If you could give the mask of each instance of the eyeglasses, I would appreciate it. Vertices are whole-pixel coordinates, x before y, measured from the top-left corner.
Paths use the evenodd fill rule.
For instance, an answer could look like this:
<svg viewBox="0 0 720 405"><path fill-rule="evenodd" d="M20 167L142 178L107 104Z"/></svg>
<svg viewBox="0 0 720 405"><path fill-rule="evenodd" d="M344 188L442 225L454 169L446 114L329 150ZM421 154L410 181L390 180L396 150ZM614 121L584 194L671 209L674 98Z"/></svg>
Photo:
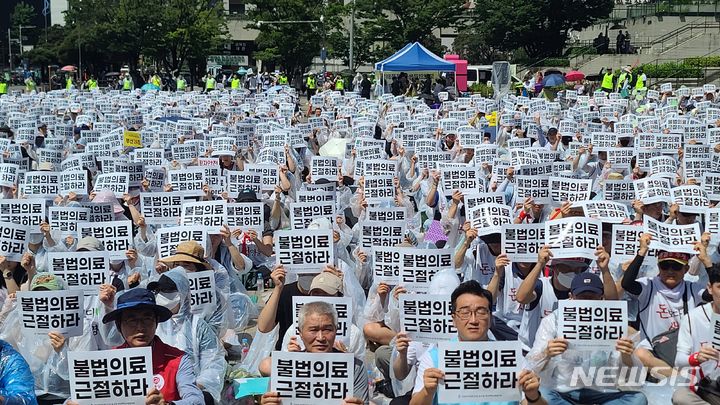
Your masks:
<svg viewBox="0 0 720 405"><path fill-rule="evenodd" d="M461 308L455 311L455 313L459 319L464 320L470 320L472 315L475 315L475 318L480 319L485 319L490 315L490 310L486 307L479 307L478 309L472 310L468 308Z"/></svg>
<svg viewBox="0 0 720 405"><path fill-rule="evenodd" d="M672 261L664 261L659 263L658 267L662 270L676 271L680 271L684 269L684 265L680 263Z"/></svg>

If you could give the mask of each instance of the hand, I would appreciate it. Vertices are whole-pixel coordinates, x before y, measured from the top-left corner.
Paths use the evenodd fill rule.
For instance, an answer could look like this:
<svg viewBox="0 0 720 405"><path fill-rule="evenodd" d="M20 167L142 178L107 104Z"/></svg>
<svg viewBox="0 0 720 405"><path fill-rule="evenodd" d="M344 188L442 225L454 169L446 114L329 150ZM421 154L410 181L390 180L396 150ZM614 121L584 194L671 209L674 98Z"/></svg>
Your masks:
<svg viewBox="0 0 720 405"><path fill-rule="evenodd" d="M407 332L401 331L396 336L395 347L399 354L406 356L411 340L409 337Z"/></svg>
<svg viewBox="0 0 720 405"><path fill-rule="evenodd" d="M597 265L600 270L604 272L609 270L609 264L610 256L604 248L603 246L598 246L595 251L596 261Z"/></svg>
<svg viewBox="0 0 720 405"><path fill-rule="evenodd" d="M459 190L455 190L452 195L452 200L453 202L456 206L460 204L463 200L463 195Z"/></svg>
<svg viewBox="0 0 720 405"><path fill-rule="evenodd" d="M296 336L292 336L289 341L287 350L290 352L298 352L302 351L302 350L298 342L298 337Z"/></svg>
<svg viewBox="0 0 720 405"><path fill-rule="evenodd" d="M109 284L102 284L99 288L99 300L108 307L114 307L114 302L116 291L117 291L115 287Z"/></svg>
<svg viewBox="0 0 720 405"><path fill-rule="evenodd" d="M148 393L145 400L145 404L148 405L166 405L166 403L162 395L162 394L157 388L153 387Z"/></svg>
<svg viewBox="0 0 720 405"><path fill-rule="evenodd" d="M346 397L342 402L342 404L340 405L361 405L365 402L361 399L356 397Z"/></svg>
<svg viewBox="0 0 720 405"><path fill-rule="evenodd" d="M478 233L476 229L472 228L469 228L465 233L466 238L465 243L467 246L471 246L470 245L478 235Z"/></svg>
<svg viewBox="0 0 720 405"><path fill-rule="evenodd" d="M66 340L63 334L56 332L50 332L49 331L48 336L50 340L50 343L56 353L60 353L64 345Z"/></svg>
<svg viewBox="0 0 720 405"><path fill-rule="evenodd" d="M434 394L436 391L440 380L444 378L444 372L436 368L427 368L424 372L423 377L423 381L424 389L429 393Z"/></svg>
<svg viewBox="0 0 720 405"><path fill-rule="evenodd" d="M348 352L348 348L347 347L340 339L336 339L334 342L333 347L337 350L341 352L346 353Z"/></svg>
<svg viewBox="0 0 720 405"><path fill-rule="evenodd" d="M652 235L649 233L642 233L640 236L638 254L642 256L646 255L649 249L649 246L652 240Z"/></svg>
<svg viewBox="0 0 720 405"><path fill-rule="evenodd" d="M173 190L173 185L171 184L165 184L163 188L165 192L172 192Z"/></svg>
<svg viewBox="0 0 720 405"><path fill-rule="evenodd" d="M128 286L131 288L139 283L140 279L140 274L137 272L133 272L135 273L130 274L127 279Z"/></svg>
<svg viewBox="0 0 720 405"><path fill-rule="evenodd" d="M515 171L514 167L508 167L506 170L506 178L511 181L514 177L514 171Z"/></svg>
<svg viewBox="0 0 720 405"><path fill-rule="evenodd" d="M632 205L632 207L634 211L637 215L642 215L643 213L644 204L639 200L633 200Z"/></svg>
<svg viewBox="0 0 720 405"><path fill-rule="evenodd" d="M335 266L327 264L323 269L322 272L328 272L333 274L342 279L343 277L343 272L336 268Z"/></svg>
<svg viewBox="0 0 720 405"><path fill-rule="evenodd" d="M383 282L380 282L377 288L377 292L379 297L384 301L387 296L387 295L390 291L390 286Z"/></svg>
<svg viewBox="0 0 720 405"><path fill-rule="evenodd" d="M270 276L276 288L280 287L281 288L284 284L286 277L286 271L282 265L278 265L271 273Z"/></svg>
<svg viewBox="0 0 720 405"><path fill-rule="evenodd" d="M340 233L338 231L334 230L333 231L333 239L335 243L338 243L340 240Z"/></svg>
<svg viewBox="0 0 720 405"><path fill-rule="evenodd" d="M538 261L537 261L541 266L545 266L550 260L553 256L549 245L546 245L542 246L538 254Z"/></svg>
<svg viewBox="0 0 720 405"><path fill-rule="evenodd" d="M223 225L220 230L220 234L222 238L222 240L225 246L229 248L233 246L231 238L232 234L232 233L227 225Z"/></svg>
<svg viewBox="0 0 720 405"><path fill-rule="evenodd" d="M165 263L158 261L155 266L155 271L159 274L169 271L169 269L167 265Z"/></svg>
<svg viewBox="0 0 720 405"><path fill-rule="evenodd" d="M502 253L496 257L495 262L495 267L496 271L504 271L506 267L510 264L510 261L506 253Z"/></svg>
<svg viewBox="0 0 720 405"><path fill-rule="evenodd" d="M669 210L669 218L670 218L674 219L678 217L679 209L679 205L676 203L672 203Z"/></svg>
<svg viewBox="0 0 720 405"><path fill-rule="evenodd" d="M560 208L560 214L561 214L560 218L566 218L570 213L572 206L572 204L568 201L564 201L566 202L563 202Z"/></svg>
<svg viewBox="0 0 720 405"><path fill-rule="evenodd" d="M628 355L632 355L635 349L635 345L633 341L626 337L624 337L617 340L616 344L615 349L622 354Z"/></svg>
<svg viewBox="0 0 720 405"><path fill-rule="evenodd" d="M40 226L40 230L45 236L46 237L51 234L51 229L50 225L46 222L42 222Z"/></svg>
<svg viewBox="0 0 720 405"><path fill-rule="evenodd" d="M701 236L701 240L694 243L694 251L697 252L697 257L703 264L707 268L712 267L713 263L712 260L708 254L708 248L710 241L711 236L709 232L704 232Z"/></svg>
<svg viewBox="0 0 720 405"><path fill-rule="evenodd" d="M357 254L357 256L361 264L363 264L367 263L368 259L368 258L367 254L363 251L359 251Z"/></svg>
<svg viewBox="0 0 720 405"><path fill-rule="evenodd" d="M402 286L397 286L393 291L392 296L393 294L393 297L396 301L399 300L399 295L407 292L407 290Z"/></svg>
<svg viewBox="0 0 720 405"><path fill-rule="evenodd" d="M700 350L698 353L697 358L700 363L703 363L707 361L714 360L716 361L720 359L720 351L714 348L710 345L704 344L706 345L702 345Z"/></svg>
<svg viewBox="0 0 720 405"><path fill-rule="evenodd" d="M22 256L21 261L21 266L29 273L34 271L36 267L35 263L35 259L34 255L29 252L25 252Z"/></svg>
<svg viewBox="0 0 720 405"><path fill-rule="evenodd" d="M539 397L540 378L532 371L523 369L518 375L518 385L523 392L525 393L526 397L537 398Z"/></svg>
<svg viewBox="0 0 720 405"><path fill-rule="evenodd" d="M140 228L146 228L147 226L145 218L143 215L140 215L137 220L137 226Z"/></svg>
<svg viewBox="0 0 720 405"><path fill-rule="evenodd" d="M545 353L548 358L554 357L563 353L567 350L568 346L568 340L561 338L554 339L548 340L548 344L545 350Z"/></svg>
<svg viewBox="0 0 720 405"><path fill-rule="evenodd" d="M279 405L281 404L281 400L278 392L267 392L266 393L262 395L260 402L261 405Z"/></svg>

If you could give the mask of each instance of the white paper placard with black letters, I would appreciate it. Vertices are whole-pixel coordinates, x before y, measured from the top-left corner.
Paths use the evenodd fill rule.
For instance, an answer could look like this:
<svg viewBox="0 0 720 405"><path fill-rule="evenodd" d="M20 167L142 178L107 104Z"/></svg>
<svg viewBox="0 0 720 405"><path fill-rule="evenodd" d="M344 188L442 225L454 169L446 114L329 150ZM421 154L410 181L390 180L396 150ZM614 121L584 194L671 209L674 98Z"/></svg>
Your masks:
<svg viewBox="0 0 720 405"><path fill-rule="evenodd" d="M90 236L97 238L102 244L105 251L109 252L111 260L125 260L127 251L133 247L132 221L128 220L123 220L119 221L112 221L101 223L88 222L78 223L78 233L79 238Z"/></svg>
<svg viewBox="0 0 720 405"><path fill-rule="evenodd" d="M452 340L458 333L453 324L450 298L449 295L414 294L403 294L399 296L399 303L400 321L402 330L407 333L412 341L416 341L424 343L435 343Z"/></svg>
<svg viewBox="0 0 720 405"><path fill-rule="evenodd" d="M255 203L235 203L227 204L227 225L232 230L241 229L245 231L250 230L255 230L260 236L264 229L264 214L265 204L261 202Z"/></svg>
<svg viewBox="0 0 720 405"><path fill-rule="evenodd" d="M160 228L156 232L156 241L158 249L158 254L160 259L166 258L175 254L178 243L192 240L198 242L207 252L208 240L208 233L204 226L177 226L173 227Z"/></svg>
<svg viewBox="0 0 720 405"><path fill-rule="evenodd" d="M30 227L7 222L0 222L0 256L4 256L9 261L20 262L23 254L27 248L30 231Z"/></svg>
<svg viewBox="0 0 720 405"><path fill-rule="evenodd" d="M187 275L190 287L190 306L192 314L212 314L218 307L218 301L216 293L216 285L214 271L199 271L197 272L188 272Z"/></svg>
<svg viewBox="0 0 720 405"><path fill-rule="evenodd" d="M570 341L568 347L573 349L598 350L604 350L611 351L615 349L618 339L628 335L628 325L627 302L623 300L608 301L600 300L581 300L559 300L558 305L558 336Z"/></svg>
<svg viewBox="0 0 720 405"><path fill-rule="evenodd" d="M185 201L185 194L181 192L155 192L151 193L140 193L140 210L147 224L156 225L173 225L177 224L182 213L182 206Z"/></svg>
<svg viewBox="0 0 720 405"><path fill-rule="evenodd" d="M695 255L694 243L701 239L700 224L696 222L691 224L685 225L667 224L663 222L657 221L648 216L643 216L643 231L652 235L652 240L650 244L650 248L663 250L671 252L680 252Z"/></svg>
<svg viewBox="0 0 720 405"><path fill-rule="evenodd" d="M569 217L545 222L545 228L546 244L549 245L554 259L567 258L583 258L594 260L596 247L601 246L602 222L596 219L581 217Z"/></svg>
<svg viewBox="0 0 720 405"><path fill-rule="evenodd" d="M82 291L72 290L61 290L57 291L17 291L17 305L22 329L28 333L47 336L47 333L54 331L63 334L66 338L83 335L84 307L83 303L84 295Z"/></svg>
<svg viewBox="0 0 720 405"><path fill-rule="evenodd" d="M507 255L509 260L513 262L536 262L540 248L545 244L545 230L544 223L521 223L519 224L506 224L502 226L501 241L503 252Z"/></svg>
<svg viewBox="0 0 720 405"><path fill-rule="evenodd" d="M108 283L110 261L108 252L104 251L79 251L70 253L66 252L48 252L48 264L50 272L62 278L68 286L69 290L81 290L87 293L93 293L97 294L100 285Z"/></svg>
<svg viewBox="0 0 720 405"><path fill-rule="evenodd" d="M292 230L284 230L276 232L275 251L277 264L283 265L287 270L299 273L319 273L325 265L334 263L334 243L332 230L322 229L316 230L304 230L300 231Z"/></svg>
<svg viewBox="0 0 720 405"><path fill-rule="evenodd" d="M54 206L49 208L49 213L48 215L50 228L54 230L59 230L65 233L69 233L76 234L77 230L77 224L80 222L89 222L90 209L85 207L58 207Z"/></svg>
<svg viewBox="0 0 720 405"><path fill-rule="evenodd" d="M322 297L321 301L331 304L336 311L338 323L336 334L336 338L342 341L346 346L350 346L350 332L353 321L353 306L351 297ZM318 297L308 296L292 296L293 314L293 322L296 327L295 334L300 337L298 322L298 316L300 310L304 304L319 301ZM301 346L301 349L305 349L300 338L297 343Z"/></svg>
<svg viewBox="0 0 720 405"><path fill-rule="evenodd" d="M186 202L182 205L181 223L180 224L184 226L189 226L198 225L206 227L209 234L219 234L223 225L227 223L226 201L222 200L214 200L212 201Z"/></svg>
<svg viewBox="0 0 720 405"><path fill-rule="evenodd" d="M345 398L353 396L354 380L354 356L349 353L325 353L289 352L273 351L272 356L272 362L271 391L278 393L284 404L303 405L336 405L342 402Z"/></svg>

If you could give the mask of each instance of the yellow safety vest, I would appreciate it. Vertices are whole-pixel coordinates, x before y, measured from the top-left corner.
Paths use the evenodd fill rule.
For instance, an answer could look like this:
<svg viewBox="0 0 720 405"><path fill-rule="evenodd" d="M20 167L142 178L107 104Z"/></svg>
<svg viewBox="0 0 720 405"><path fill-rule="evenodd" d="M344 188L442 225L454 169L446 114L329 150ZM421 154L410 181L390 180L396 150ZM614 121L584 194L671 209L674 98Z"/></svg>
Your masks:
<svg viewBox="0 0 720 405"><path fill-rule="evenodd" d="M183 79L177 79L176 86L179 91L185 90L186 84L185 80Z"/></svg>
<svg viewBox="0 0 720 405"><path fill-rule="evenodd" d="M67 80L66 78L66 88L67 90L71 90L73 84L72 79L68 78Z"/></svg>
<svg viewBox="0 0 720 405"><path fill-rule="evenodd" d="M287 85L288 83L288 79L285 75L281 75L278 80L278 84L281 85Z"/></svg>
<svg viewBox="0 0 720 405"><path fill-rule="evenodd" d="M26 90L29 92L31 92L35 90L36 88L36 82L35 84L34 80L30 79L26 84Z"/></svg>
<svg viewBox="0 0 720 405"><path fill-rule="evenodd" d="M624 72L619 76L618 81L616 86L616 90L621 89L622 89L623 85L627 75L628 74Z"/></svg>
<svg viewBox="0 0 720 405"><path fill-rule="evenodd" d="M335 90L344 90L344 81L342 78L338 78L335 84Z"/></svg>
<svg viewBox="0 0 720 405"><path fill-rule="evenodd" d="M161 87L161 81L159 77L157 76L153 76L151 80L154 85L158 87Z"/></svg>
<svg viewBox="0 0 720 405"><path fill-rule="evenodd" d="M645 89L644 81L642 78L642 74L638 74L637 77L635 85L635 89L637 90L641 90Z"/></svg>
<svg viewBox="0 0 720 405"><path fill-rule="evenodd" d="M316 83L314 78L312 77L308 77L307 82L307 88L310 89L315 89L316 87Z"/></svg>
<svg viewBox="0 0 720 405"><path fill-rule="evenodd" d="M206 88L207 90L211 90L215 88L215 79L211 77L206 80Z"/></svg>
<svg viewBox="0 0 720 405"><path fill-rule="evenodd" d="M0 83L0 95L5 94L7 94L8 84L4 82L2 83Z"/></svg>
<svg viewBox="0 0 720 405"><path fill-rule="evenodd" d="M130 79L126 78L124 79L123 80L123 90L131 90L132 88L132 82Z"/></svg>
<svg viewBox="0 0 720 405"><path fill-rule="evenodd" d="M88 88L89 90L93 90L98 88L98 84L97 81L90 79L92 80L88 80L87 85L88 83Z"/></svg>
<svg viewBox="0 0 720 405"><path fill-rule="evenodd" d="M231 81L231 88L234 89L239 89L240 85L240 80L236 78Z"/></svg>
<svg viewBox="0 0 720 405"><path fill-rule="evenodd" d="M608 89L612 90L613 88L613 77L614 77L612 73L606 73L603 78L602 83L602 88L604 89Z"/></svg>

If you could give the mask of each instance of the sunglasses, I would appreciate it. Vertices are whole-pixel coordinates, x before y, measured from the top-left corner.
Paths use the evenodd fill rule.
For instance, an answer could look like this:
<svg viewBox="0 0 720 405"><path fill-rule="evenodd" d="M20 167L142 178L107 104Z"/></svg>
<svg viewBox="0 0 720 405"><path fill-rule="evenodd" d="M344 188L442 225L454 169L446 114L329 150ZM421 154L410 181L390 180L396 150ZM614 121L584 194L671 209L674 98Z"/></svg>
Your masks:
<svg viewBox="0 0 720 405"><path fill-rule="evenodd" d="M679 271L683 270L685 266L683 264L673 261L665 261L658 264L659 270Z"/></svg>

